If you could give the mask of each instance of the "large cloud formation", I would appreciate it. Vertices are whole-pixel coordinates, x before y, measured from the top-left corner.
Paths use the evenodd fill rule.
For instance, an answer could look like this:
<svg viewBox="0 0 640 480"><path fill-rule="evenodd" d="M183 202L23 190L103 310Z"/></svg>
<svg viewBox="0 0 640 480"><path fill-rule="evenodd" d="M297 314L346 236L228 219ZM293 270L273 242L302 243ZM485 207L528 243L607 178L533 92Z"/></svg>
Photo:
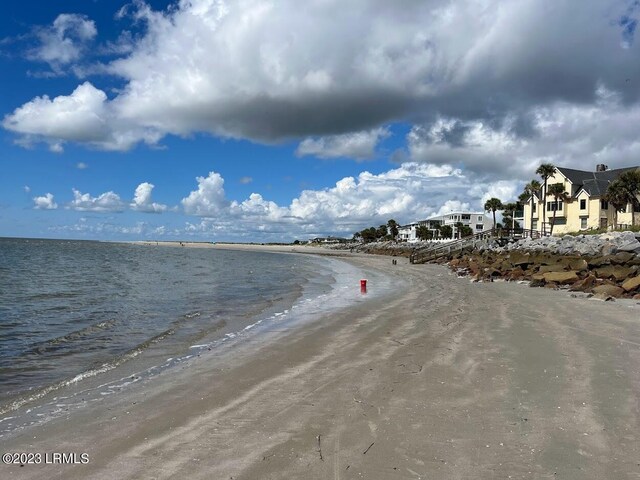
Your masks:
<svg viewBox="0 0 640 480"><path fill-rule="evenodd" d="M333 186L316 190L304 190L287 204L279 204L253 192L244 200L229 199L224 187L224 178L215 171L196 178L197 186L180 201L183 212L199 219L187 221L183 227L139 221L134 225L115 225L111 220L98 217L81 219L78 224L53 229L87 235L96 235L107 233L121 235L140 235L152 238L182 238L186 236L227 240L259 240L286 241L292 238L308 238L320 235L341 235L350 237L354 232L370 226L384 223L393 218L401 224L459 210L481 210L485 200L494 196L505 199L514 199L520 186L518 182L501 180L485 183L478 183L458 169L451 166L406 162L396 168L377 174L366 171L340 179ZM132 202L127 205L118 194L110 191L96 197L73 190L74 198L66 207L78 211L108 214L128 209L140 212L155 213L176 210L151 201L152 184L145 182L138 185ZM52 194L34 200L36 209L54 208Z"/></svg>
<svg viewBox="0 0 640 480"><path fill-rule="evenodd" d="M211 172L205 177L197 177L198 187L181 201L185 212L203 218L197 223L189 223L186 233L197 234L211 234L220 233L228 237L243 236L269 238L269 235L304 235L344 233L348 235L367 226L383 223L392 218L400 222L412 221L462 208L479 208L484 200L497 194L513 195L516 189L512 182L497 182L480 185L475 184L458 169L447 166L438 166L407 162L397 168L378 174L365 171L354 177L341 178L334 186L318 190L304 190L287 205L279 205L255 192L242 202L227 199L224 187L224 180L217 172Z"/></svg>
<svg viewBox="0 0 640 480"><path fill-rule="evenodd" d="M340 135L368 132L399 120L417 125L409 141L409 156L418 161L449 162L451 155L480 169L487 163L494 172L513 163L514 154L524 153L532 162L569 152L578 157L630 157L637 147L626 132L619 133L615 127L601 123L603 140L564 147L560 134L573 128L572 115L587 116L593 109L624 124L637 116L640 87L640 52L634 38L639 8L637 0L582 0L577 7L574 0L434 0L414 2L311 0L301 9L298 1L226 0L181 0L167 11L155 11L140 0L120 13L146 25L146 33L133 41L130 52L106 65L102 71L124 79L125 86L113 99L88 81L70 95L52 99L42 96L29 101L4 118L3 126L32 141L45 141L58 150L64 142L78 142L105 149L125 150L140 142L155 143L168 134L183 135L200 132L264 142L313 137L302 144L298 152L332 156L341 150ZM589 135L588 124L569 133ZM615 101L602 104L603 93L615 95ZM357 155L365 156L372 151L369 143ZM495 143L498 147L497 159L488 153Z"/></svg>

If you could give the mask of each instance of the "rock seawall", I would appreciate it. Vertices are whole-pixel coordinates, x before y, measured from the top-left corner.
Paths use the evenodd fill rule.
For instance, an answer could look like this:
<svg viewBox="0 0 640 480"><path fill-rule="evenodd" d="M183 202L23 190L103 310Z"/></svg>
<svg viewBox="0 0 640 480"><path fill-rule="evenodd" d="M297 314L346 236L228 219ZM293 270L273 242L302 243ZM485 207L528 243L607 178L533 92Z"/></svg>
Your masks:
<svg viewBox="0 0 640 480"><path fill-rule="evenodd" d="M554 237L530 238L509 242L504 245L495 240L477 241L456 252L440 257L431 263L447 264L455 271L462 275L468 275L477 281L492 281L496 279L504 279L510 281L529 281L530 285L551 288L566 288L572 291L583 292L605 299L622 297L640 299L640 233L626 232L614 232L606 234ZM357 244L334 245L328 248L364 253L393 256L410 257L414 251L428 248L428 244L412 244L387 241Z"/></svg>
<svg viewBox="0 0 640 480"><path fill-rule="evenodd" d="M501 246L495 241L490 240L437 259L434 263L446 263L460 274L466 274L478 281L492 281L499 278L511 281L529 281L531 286L541 286L549 288L567 288L572 291L589 293L605 300L622 297L640 299L640 240L633 232L617 232L599 235L588 235L524 239Z"/></svg>
<svg viewBox="0 0 640 480"><path fill-rule="evenodd" d="M327 247L328 248L336 250L346 250L352 252L392 256L409 257L416 247L415 244L403 243L399 243L391 241L385 241L381 242L359 243L352 243L332 245Z"/></svg>

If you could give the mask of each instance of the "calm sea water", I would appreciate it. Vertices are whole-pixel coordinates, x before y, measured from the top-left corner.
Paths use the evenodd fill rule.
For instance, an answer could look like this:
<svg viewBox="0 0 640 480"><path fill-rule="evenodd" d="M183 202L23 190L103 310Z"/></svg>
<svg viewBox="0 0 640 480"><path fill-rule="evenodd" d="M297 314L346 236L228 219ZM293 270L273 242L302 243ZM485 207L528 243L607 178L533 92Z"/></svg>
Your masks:
<svg viewBox="0 0 640 480"><path fill-rule="evenodd" d="M266 319L285 315L291 309L327 295L341 282L356 285L360 271L341 262L308 256L197 248L175 248L79 241L0 239L0 411L16 400L51 387L115 368L148 350L158 349L162 358L183 354L196 345L205 345L217 339L232 338Z"/></svg>

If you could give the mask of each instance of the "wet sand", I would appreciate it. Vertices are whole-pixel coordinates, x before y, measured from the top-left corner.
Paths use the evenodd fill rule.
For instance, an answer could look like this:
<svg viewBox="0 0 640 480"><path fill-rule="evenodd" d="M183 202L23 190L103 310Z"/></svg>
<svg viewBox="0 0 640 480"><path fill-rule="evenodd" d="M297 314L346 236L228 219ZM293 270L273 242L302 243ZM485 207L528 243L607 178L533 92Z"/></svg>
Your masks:
<svg viewBox="0 0 640 480"><path fill-rule="evenodd" d="M403 258L393 267L389 257L350 256L348 262L384 270L408 282L408 286L391 296L372 299L305 327L274 331L230 353L200 358L187 369L165 373L140 389L1 441L3 452L87 452L91 461L85 465L0 466L1 478L128 479L156 478L223 479L471 479L516 478L619 479L640 478L640 306L635 302L603 302L571 297L568 293L504 283L474 284L439 266L410 265Z"/></svg>

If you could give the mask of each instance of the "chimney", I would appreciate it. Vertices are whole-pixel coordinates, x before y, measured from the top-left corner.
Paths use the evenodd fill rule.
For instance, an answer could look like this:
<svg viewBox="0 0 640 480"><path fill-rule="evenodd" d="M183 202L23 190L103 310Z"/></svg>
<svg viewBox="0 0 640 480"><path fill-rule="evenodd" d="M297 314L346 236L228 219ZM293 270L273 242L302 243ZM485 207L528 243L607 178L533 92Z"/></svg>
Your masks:
<svg viewBox="0 0 640 480"><path fill-rule="evenodd" d="M603 172L607 170L608 170L609 167L607 165L603 164L597 164L596 167L596 172Z"/></svg>

